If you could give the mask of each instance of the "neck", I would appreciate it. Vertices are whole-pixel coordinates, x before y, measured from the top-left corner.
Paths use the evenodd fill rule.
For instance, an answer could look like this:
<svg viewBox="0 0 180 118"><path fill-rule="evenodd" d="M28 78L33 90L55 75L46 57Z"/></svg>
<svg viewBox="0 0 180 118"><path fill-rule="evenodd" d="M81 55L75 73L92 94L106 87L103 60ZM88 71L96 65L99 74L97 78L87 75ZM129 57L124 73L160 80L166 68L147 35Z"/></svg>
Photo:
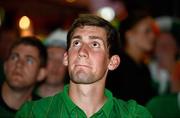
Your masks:
<svg viewBox="0 0 180 118"><path fill-rule="evenodd" d="M13 109L18 110L24 102L25 102L32 99L31 93L32 91L32 89L24 90L25 91L20 90L22 91L15 90L9 87L9 85L5 82L4 81L2 88L1 94L4 101L7 105L8 106Z"/></svg>
<svg viewBox="0 0 180 118"><path fill-rule="evenodd" d="M106 97L104 94L104 86L102 86L103 84L94 85L98 83L96 83L89 85L81 85L70 82L69 95L74 103L78 106L86 113L87 117L90 117L91 116L99 110L104 104L107 98Z"/></svg>
<svg viewBox="0 0 180 118"><path fill-rule="evenodd" d="M39 94L41 97L53 96L53 95L57 94L57 93L62 91L64 87L64 84L54 85L52 85L44 83L45 84L43 84L38 88Z"/></svg>

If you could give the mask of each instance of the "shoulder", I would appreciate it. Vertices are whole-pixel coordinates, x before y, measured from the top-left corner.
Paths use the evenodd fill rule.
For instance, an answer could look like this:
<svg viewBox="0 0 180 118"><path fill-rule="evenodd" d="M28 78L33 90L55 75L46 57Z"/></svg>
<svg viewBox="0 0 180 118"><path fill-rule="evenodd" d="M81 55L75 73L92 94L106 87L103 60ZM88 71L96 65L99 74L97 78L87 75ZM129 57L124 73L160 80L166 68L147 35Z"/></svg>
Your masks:
<svg viewBox="0 0 180 118"><path fill-rule="evenodd" d="M43 117L39 115L47 114L51 111L49 110L54 110L57 108L53 106L55 106L63 104L63 100L61 92L60 94L57 94L57 95L45 98L43 98L39 100L26 102L20 109L17 113L16 116L17 118L18 116L18 118L22 116L23 117L29 117L34 115L36 116Z"/></svg>
<svg viewBox="0 0 180 118"><path fill-rule="evenodd" d="M125 101L118 99L115 98L113 99L114 103L114 107L116 107L116 111L117 111L121 114L123 114L128 117L137 117L146 118L150 118L152 117L150 113L145 107L140 105L135 101L133 100Z"/></svg>

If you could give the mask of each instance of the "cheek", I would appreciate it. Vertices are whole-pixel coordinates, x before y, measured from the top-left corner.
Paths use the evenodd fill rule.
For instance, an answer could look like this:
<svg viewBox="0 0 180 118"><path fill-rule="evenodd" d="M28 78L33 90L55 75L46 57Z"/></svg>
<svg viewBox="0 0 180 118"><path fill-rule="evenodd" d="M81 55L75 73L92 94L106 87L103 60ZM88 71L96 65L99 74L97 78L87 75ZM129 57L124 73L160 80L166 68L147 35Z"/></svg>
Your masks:
<svg viewBox="0 0 180 118"><path fill-rule="evenodd" d="M136 42L138 46L139 44L141 47L148 46L149 47L151 43L150 42L146 36L144 35L140 36L139 37L139 38L135 39L138 41Z"/></svg>
<svg viewBox="0 0 180 118"><path fill-rule="evenodd" d="M67 63L68 70L73 70L74 66L73 66L75 62L75 58L74 60L73 56L69 56L67 60L68 62L67 61L68 65Z"/></svg>
<svg viewBox="0 0 180 118"><path fill-rule="evenodd" d="M15 64L9 63L7 64L6 65L5 72L7 73L11 73L14 69L15 68Z"/></svg>
<svg viewBox="0 0 180 118"><path fill-rule="evenodd" d="M11 75L12 71L12 68L9 68L7 65L4 71L5 75L7 76Z"/></svg>
<svg viewBox="0 0 180 118"><path fill-rule="evenodd" d="M26 74L30 76L37 75L37 74L39 71L39 67L35 66L28 66L24 68L24 72L26 72Z"/></svg>
<svg viewBox="0 0 180 118"><path fill-rule="evenodd" d="M94 64L96 67L97 68L107 68L108 64L108 60L107 62L108 58L106 56L102 55L97 55L96 59L95 57L92 58L94 61L95 59Z"/></svg>
<svg viewBox="0 0 180 118"><path fill-rule="evenodd" d="M136 41L137 39L140 44L142 41L142 43L147 41L147 36L144 34L141 34L137 35Z"/></svg>
<svg viewBox="0 0 180 118"><path fill-rule="evenodd" d="M68 56L69 54L68 59L69 64L71 64L75 61L78 56L78 53L76 51L73 51L69 52Z"/></svg>

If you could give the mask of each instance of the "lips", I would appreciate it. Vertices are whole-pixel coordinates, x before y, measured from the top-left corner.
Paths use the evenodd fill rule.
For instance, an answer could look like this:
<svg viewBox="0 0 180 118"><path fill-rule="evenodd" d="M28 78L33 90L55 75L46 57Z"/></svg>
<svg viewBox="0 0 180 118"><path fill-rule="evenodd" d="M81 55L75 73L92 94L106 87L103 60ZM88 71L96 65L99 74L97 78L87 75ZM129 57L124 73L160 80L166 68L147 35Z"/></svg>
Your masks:
<svg viewBox="0 0 180 118"><path fill-rule="evenodd" d="M76 63L75 68L86 68L91 69L91 66L83 64L77 64Z"/></svg>

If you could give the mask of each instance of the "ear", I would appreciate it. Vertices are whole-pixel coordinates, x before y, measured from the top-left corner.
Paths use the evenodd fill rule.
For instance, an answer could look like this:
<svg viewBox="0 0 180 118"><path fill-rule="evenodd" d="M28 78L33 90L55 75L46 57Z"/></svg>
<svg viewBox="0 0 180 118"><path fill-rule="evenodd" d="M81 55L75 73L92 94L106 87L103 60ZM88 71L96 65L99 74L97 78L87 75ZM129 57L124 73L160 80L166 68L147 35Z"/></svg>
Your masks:
<svg viewBox="0 0 180 118"><path fill-rule="evenodd" d="M68 66L68 53L66 51L64 54L63 60L63 64L66 66Z"/></svg>
<svg viewBox="0 0 180 118"><path fill-rule="evenodd" d="M120 57L117 55L113 55L110 59L110 64L109 62L108 69L110 70L114 70L119 66L120 62Z"/></svg>
<svg viewBox="0 0 180 118"><path fill-rule="evenodd" d="M39 82L43 80L44 80L47 75L47 72L46 68L40 68L37 79L38 83Z"/></svg>

